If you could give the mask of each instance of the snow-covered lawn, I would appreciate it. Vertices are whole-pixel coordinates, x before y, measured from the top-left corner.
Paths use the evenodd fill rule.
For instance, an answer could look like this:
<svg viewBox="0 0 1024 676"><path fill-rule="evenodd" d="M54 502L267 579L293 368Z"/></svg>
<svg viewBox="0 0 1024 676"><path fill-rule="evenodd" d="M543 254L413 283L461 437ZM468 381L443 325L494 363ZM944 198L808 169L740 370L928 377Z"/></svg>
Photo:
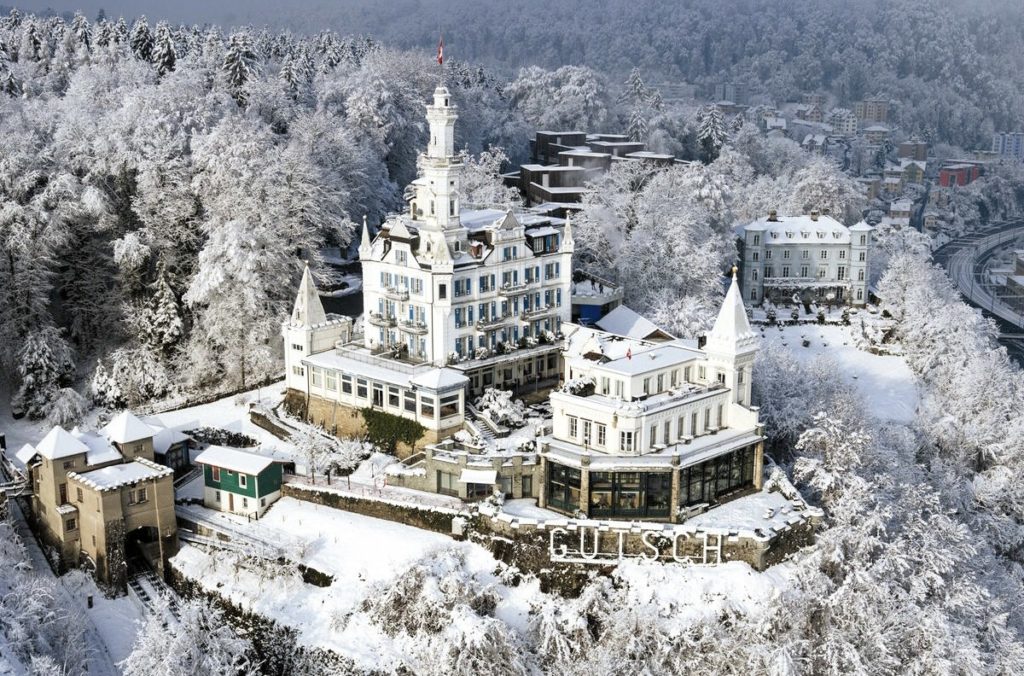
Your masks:
<svg viewBox="0 0 1024 676"><path fill-rule="evenodd" d="M156 415L166 426L176 426L196 422L201 427L213 427L241 433L256 439L259 443L259 447L251 450L268 455L291 459L296 452L293 445L278 438L251 422L249 416L249 404L257 402L267 408L272 408L281 402L283 390L283 381L249 391L241 395L232 395L207 404L189 407Z"/></svg>
<svg viewBox="0 0 1024 676"><path fill-rule="evenodd" d="M296 629L300 643L330 649L355 660L358 667L390 671L413 657L405 653L409 644L388 636L363 609L363 603L382 589L394 586L415 564L426 565L433 580L445 577L468 580L492 589L499 599L493 615L521 636L527 629L532 604L559 603L559 599L542 593L536 580L530 578L516 586L507 585L500 575L501 566L485 549L475 544L456 542L443 535L284 497L269 510L265 518L245 527L259 529L262 538L302 538L299 561L335 578L328 588L304 583L296 571L245 560L230 552L207 552L195 546L184 546L172 561L175 567L210 590L223 595L243 607ZM629 581L642 601L666 608L676 603L670 622L681 626L700 617L712 617L729 607L756 612L776 590L789 584L785 565L759 574L743 563L729 563L713 568L631 562L620 565L619 574Z"/></svg>
<svg viewBox="0 0 1024 676"><path fill-rule="evenodd" d="M762 335L766 341L784 344L799 360L808 362L820 355L825 355L836 362L839 376L845 382L853 385L859 391L872 414L879 420L906 423L912 421L919 402L919 394L915 378L902 357L875 355L855 347L851 331L854 327L826 325L807 325L784 327L765 327ZM803 337L811 341L808 347L802 347Z"/></svg>
<svg viewBox="0 0 1024 676"><path fill-rule="evenodd" d="M222 552L209 553L192 546L184 546L172 561L174 566L209 589L246 608L297 629L303 644L333 649L369 667L387 669L395 655L389 638L358 614L350 618L376 584L392 584L416 561L453 548L465 555L466 573L497 583L493 573L499 565L484 548L466 543L457 543L440 534L283 497L259 523L252 524L267 540L280 535L302 539L304 546L299 557L302 563L335 577L333 584L325 588L304 583L297 572L277 569L259 569L239 563L233 554ZM523 623L528 595L536 592L536 583L514 590L502 587L503 600L497 612L515 623Z"/></svg>

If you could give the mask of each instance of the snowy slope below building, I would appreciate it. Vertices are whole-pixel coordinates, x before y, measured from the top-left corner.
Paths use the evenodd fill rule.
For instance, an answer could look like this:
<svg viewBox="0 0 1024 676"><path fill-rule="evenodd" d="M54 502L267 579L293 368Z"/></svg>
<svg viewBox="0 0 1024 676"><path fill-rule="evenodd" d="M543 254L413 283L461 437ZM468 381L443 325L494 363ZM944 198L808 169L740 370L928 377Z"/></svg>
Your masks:
<svg viewBox="0 0 1024 676"><path fill-rule="evenodd" d="M296 629L302 645L327 649L354 660L358 668L390 671L416 664L423 643L401 632L389 631L379 618L380 597L408 585L409 577L426 571L426 578L415 586L426 594L451 594L453 589L484 589L497 598L492 612L477 616L460 609L459 622L501 622L502 632L518 641L527 639L531 613L537 606L565 603L561 598L542 593L536 580L530 578L513 583L504 566L478 545L454 541L442 535L284 497L261 520L248 526L260 529L262 538L300 538L301 546L292 550L302 563L334 577L333 584L324 588L305 583L296 570L243 559L234 553L185 546L173 560L173 566L189 578L246 609ZM757 614L770 597L789 585L787 566L777 566L767 573L757 573L745 564L731 563L712 568L630 562L619 567L617 574L637 603L658 608L667 630L675 631L696 620L714 617L729 609Z"/></svg>
<svg viewBox="0 0 1024 676"><path fill-rule="evenodd" d="M809 362L819 356L830 358L839 366L838 375L845 382L855 387L861 395L871 414L881 421L908 423L913 420L920 398L915 377L902 357L875 355L855 347L851 331L853 327L830 325L805 325L784 327L765 327L762 336L765 341L784 345L800 361ZM804 338L810 342L809 346L803 347Z"/></svg>

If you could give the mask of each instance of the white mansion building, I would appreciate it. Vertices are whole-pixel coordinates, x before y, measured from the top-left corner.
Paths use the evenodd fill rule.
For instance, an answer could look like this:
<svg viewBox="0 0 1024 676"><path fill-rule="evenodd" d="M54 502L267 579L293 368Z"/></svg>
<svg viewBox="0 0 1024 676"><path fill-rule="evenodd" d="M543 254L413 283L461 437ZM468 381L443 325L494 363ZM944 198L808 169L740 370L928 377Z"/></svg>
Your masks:
<svg viewBox="0 0 1024 676"><path fill-rule="evenodd" d="M550 395L554 418L552 435L539 439L544 488L538 495L540 506L572 514L580 512L591 518L612 517L664 519L674 522L690 510L699 511L761 484L763 456L762 428L756 408L751 407L751 376L758 339L749 326L735 275L713 328L700 347L684 341L658 342L630 339L583 327L567 329L565 352L566 386Z"/></svg>
<svg viewBox="0 0 1024 676"><path fill-rule="evenodd" d="M573 515L582 514L592 518L640 519L675 522L761 486L763 455L762 428L756 408L750 406L752 369L758 340L748 323L736 277L712 330L703 342L633 338L583 326L566 324L562 356L564 385L549 396L553 416L551 434L537 438L537 451L495 451L454 440L428 445L423 452L407 459L399 470L389 470L389 483L471 499L487 496L497 489L509 498L537 498L539 506Z"/></svg>
<svg viewBox="0 0 1024 676"><path fill-rule="evenodd" d="M427 440L434 441L462 427L466 398L495 385L510 389L559 375L557 334L571 315L572 252L575 246L568 221L527 211L467 210L461 208L462 166L454 150L456 111L447 88L440 85L426 111L431 135L427 151L419 157L419 177L413 180L408 212L391 216L372 239L364 222L358 254L363 267L363 326L353 326L350 319L326 316L307 269L291 319L282 326L286 349L287 388L302 400L307 417L329 429L345 428L355 409L370 407L419 421L429 432Z"/></svg>
<svg viewBox="0 0 1024 676"><path fill-rule="evenodd" d="M743 251L742 265L746 300L753 305L766 301L789 304L796 295L803 301L830 301L840 304L864 305L868 298L868 262L874 228L863 221L848 228L830 216L813 211L808 215L778 216L774 210L766 217L737 228Z"/></svg>

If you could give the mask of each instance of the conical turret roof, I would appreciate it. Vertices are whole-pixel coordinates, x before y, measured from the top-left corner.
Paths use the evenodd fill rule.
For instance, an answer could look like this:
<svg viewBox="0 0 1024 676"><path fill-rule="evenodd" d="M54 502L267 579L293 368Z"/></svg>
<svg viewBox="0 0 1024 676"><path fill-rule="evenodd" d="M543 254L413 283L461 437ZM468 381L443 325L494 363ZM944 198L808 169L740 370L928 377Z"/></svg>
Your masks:
<svg viewBox="0 0 1024 676"><path fill-rule="evenodd" d="M326 315L321 302L309 268L308 262L305 267L293 310L291 320L293 324L303 326L312 326L326 322Z"/></svg>
<svg viewBox="0 0 1024 676"><path fill-rule="evenodd" d="M742 298L735 267L734 266L732 281L712 330L707 336L709 349L722 350L734 353L741 353L756 349L757 336L751 329Z"/></svg>

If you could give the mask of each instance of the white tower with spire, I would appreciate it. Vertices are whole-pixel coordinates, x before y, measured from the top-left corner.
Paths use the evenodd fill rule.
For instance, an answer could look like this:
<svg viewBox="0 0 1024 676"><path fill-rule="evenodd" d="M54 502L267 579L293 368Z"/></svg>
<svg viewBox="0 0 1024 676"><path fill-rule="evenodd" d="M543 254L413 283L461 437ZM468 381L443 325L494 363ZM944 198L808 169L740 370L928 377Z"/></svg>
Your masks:
<svg viewBox="0 0 1024 676"><path fill-rule="evenodd" d="M331 349L338 340L347 341L351 339L352 329L352 322L351 318L334 315L327 317L307 262L304 271L290 318L282 324L286 373L286 386L293 389L307 391L306 372L300 361L311 354Z"/></svg>
<svg viewBox="0 0 1024 676"><path fill-rule="evenodd" d="M715 377L732 390L732 402L749 407L751 403L751 390L752 372L755 355L759 348L757 335L752 331L748 320L736 274L737 270L734 266L731 284L712 330L707 335L704 347L710 371L709 378Z"/></svg>
<svg viewBox="0 0 1024 676"><path fill-rule="evenodd" d="M427 117L430 133L430 138L426 152L419 156L420 175L414 183L415 195L411 204L411 214L421 232L443 233L450 246L461 230L460 217L460 197L463 166L455 153L455 125L458 115L449 90L441 83L434 91L432 104L427 106Z"/></svg>

